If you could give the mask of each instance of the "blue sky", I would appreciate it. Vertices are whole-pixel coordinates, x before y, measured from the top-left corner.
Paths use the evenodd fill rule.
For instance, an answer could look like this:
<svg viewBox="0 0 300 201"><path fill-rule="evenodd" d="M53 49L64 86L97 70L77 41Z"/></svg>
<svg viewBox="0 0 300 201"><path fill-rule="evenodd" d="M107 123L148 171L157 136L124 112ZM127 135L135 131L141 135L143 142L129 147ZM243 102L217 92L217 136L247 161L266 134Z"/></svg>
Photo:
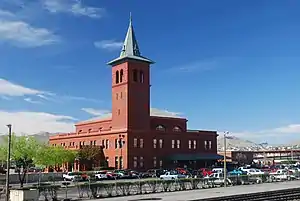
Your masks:
<svg viewBox="0 0 300 201"><path fill-rule="evenodd" d="M300 2L295 0L253 0L249 1L231 0L226 1L218 0L186 1L137 1L129 0L125 2L114 0L107 1L93 0L78 1L74 0L2 0L0 4L0 124L13 123L16 132L34 133L41 131L68 131L73 129L73 122L90 118L96 115L107 113L111 107L111 70L105 63L117 57L128 26L129 11L133 16L133 24L142 54L157 62L151 68L151 105L164 111L174 112L189 119L189 127L193 129L213 129L221 132L228 130L234 135L257 141L268 141L272 143L289 142L300 138L300 96L299 92L300 81L299 77L300 69L300 31L299 16ZM0 132L6 132L4 125Z"/></svg>

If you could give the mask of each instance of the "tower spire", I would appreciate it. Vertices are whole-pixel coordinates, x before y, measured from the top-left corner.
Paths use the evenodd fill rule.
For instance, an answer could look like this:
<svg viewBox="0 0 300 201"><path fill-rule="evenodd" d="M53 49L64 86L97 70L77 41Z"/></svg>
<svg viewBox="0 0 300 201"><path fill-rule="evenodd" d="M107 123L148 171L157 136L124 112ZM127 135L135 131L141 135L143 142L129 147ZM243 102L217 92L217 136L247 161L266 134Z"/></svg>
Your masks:
<svg viewBox="0 0 300 201"><path fill-rule="evenodd" d="M132 15L130 11L130 15L129 24L127 32L122 48L121 52L119 57L109 62L108 64L111 65L124 59L130 59L142 61L150 63L155 63L152 61L142 56L141 55L140 51L135 35L132 23Z"/></svg>
<svg viewBox="0 0 300 201"><path fill-rule="evenodd" d="M132 13L130 11L130 25L132 25Z"/></svg>

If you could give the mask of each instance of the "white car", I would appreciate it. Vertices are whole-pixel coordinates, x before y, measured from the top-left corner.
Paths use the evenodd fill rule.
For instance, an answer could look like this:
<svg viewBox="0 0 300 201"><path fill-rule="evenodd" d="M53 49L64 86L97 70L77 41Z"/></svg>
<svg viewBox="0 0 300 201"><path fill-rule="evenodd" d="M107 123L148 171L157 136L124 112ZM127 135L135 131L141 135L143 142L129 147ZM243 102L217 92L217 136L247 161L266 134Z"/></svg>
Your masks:
<svg viewBox="0 0 300 201"><path fill-rule="evenodd" d="M281 180L279 181L286 180L293 180L297 178L287 170L283 169L279 169L281 170L277 170L276 172L271 172L270 175L272 179L277 180Z"/></svg>
<svg viewBox="0 0 300 201"><path fill-rule="evenodd" d="M160 174L160 179L165 180L172 180L186 178L188 177L186 175L178 174L174 172L175 173L171 172L166 172L165 174L161 175Z"/></svg>
<svg viewBox="0 0 300 201"><path fill-rule="evenodd" d="M214 185L218 185L223 186L225 184L225 180L224 175L223 173L218 173L216 172L214 173L209 176L205 177L206 178L210 179L208 181L209 183L213 183ZM227 185L231 185L232 183L232 181L228 178L226 180L227 182L226 183Z"/></svg>
<svg viewBox="0 0 300 201"><path fill-rule="evenodd" d="M240 169L248 174L246 175L253 176L261 176L265 174L264 172L258 169L250 168L251 169L244 168L242 169Z"/></svg>
<svg viewBox="0 0 300 201"><path fill-rule="evenodd" d="M108 178L107 173L107 171L99 171L101 172L96 172L95 177L96 179L100 180L107 179Z"/></svg>
<svg viewBox="0 0 300 201"><path fill-rule="evenodd" d="M66 181L78 181L82 180L82 175L81 173L73 172L69 172L65 174L63 174L63 179Z"/></svg>

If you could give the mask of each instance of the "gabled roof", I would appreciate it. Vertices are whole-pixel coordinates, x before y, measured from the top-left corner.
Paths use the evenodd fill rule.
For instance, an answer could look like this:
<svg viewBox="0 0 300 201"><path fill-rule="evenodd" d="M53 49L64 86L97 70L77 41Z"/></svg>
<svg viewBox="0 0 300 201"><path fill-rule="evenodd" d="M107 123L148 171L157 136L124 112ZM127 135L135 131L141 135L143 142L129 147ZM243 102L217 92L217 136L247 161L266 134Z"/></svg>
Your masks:
<svg viewBox="0 0 300 201"><path fill-rule="evenodd" d="M154 63L153 61L141 55L137 40L135 35L132 23L132 18L130 14L130 20L129 25L122 49L119 57L107 63L110 65L113 65L124 60L129 59L146 62L151 64Z"/></svg>
<svg viewBox="0 0 300 201"><path fill-rule="evenodd" d="M154 108L150 108L150 116L153 117L159 117L172 118L185 119L185 118L178 115L178 113L174 112L170 112L166 110L161 110ZM108 113L102 116L92 118L87 120L81 121L76 123L76 125L79 124L83 124L95 122L102 121L111 120L112 116L112 114L110 113Z"/></svg>

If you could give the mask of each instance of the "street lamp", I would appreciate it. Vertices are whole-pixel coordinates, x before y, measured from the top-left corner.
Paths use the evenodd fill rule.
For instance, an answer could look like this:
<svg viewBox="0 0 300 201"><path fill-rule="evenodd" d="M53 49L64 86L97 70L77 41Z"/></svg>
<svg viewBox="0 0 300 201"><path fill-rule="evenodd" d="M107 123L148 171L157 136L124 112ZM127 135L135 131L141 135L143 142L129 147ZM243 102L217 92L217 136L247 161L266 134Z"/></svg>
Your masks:
<svg viewBox="0 0 300 201"><path fill-rule="evenodd" d="M224 164L224 171L223 169L224 175L224 187L227 187L227 170L226 157L227 153L226 152L227 147L226 144L226 138L229 133L227 130L225 133L224 131L224 160L223 158Z"/></svg>
<svg viewBox="0 0 300 201"><path fill-rule="evenodd" d="M123 161L123 158L122 153L123 155L122 151L124 143L125 145L125 139L124 141L125 135L119 135L119 141L118 139L119 143L119 148L121 149L120 152L120 158L119 165L119 169L122 169L123 167L123 163L122 165Z"/></svg>
<svg viewBox="0 0 300 201"><path fill-rule="evenodd" d="M12 129L12 125L10 124L7 125L8 129L8 147L7 160L7 164L6 181L6 201L9 201L9 187L10 171L10 163L11 147L11 141Z"/></svg>

